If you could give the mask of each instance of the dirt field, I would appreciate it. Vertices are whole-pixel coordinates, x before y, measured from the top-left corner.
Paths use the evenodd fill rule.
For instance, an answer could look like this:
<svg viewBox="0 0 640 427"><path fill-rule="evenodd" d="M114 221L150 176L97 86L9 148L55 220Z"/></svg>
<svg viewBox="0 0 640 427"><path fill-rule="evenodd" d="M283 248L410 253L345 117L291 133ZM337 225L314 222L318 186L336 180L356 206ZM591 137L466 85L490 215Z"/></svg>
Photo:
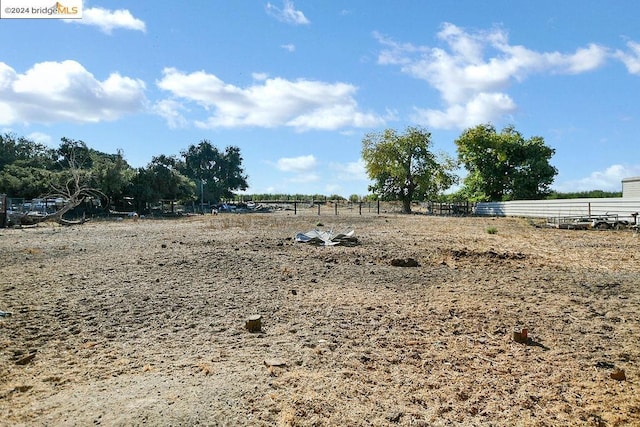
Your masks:
<svg viewBox="0 0 640 427"><path fill-rule="evenodd" d="M629 231L585 231L536 228L528 220L387 215L322 215L282 212L270 214L230 214L173 220L92 222L79 226L0 230L0 310L12 315L0 318L0 425L194 425L439 426L443 425L510 426L640 426L640 238ZM354 247L317 247L295 242L294 234L315 228L326 230L354 229L360 244ZM251 315L262 315L262 332L247 332L244 321ZM514 328L528 328L528 344L514 342ZM417 267L392 266L410 257L419 262Z"/></svg>

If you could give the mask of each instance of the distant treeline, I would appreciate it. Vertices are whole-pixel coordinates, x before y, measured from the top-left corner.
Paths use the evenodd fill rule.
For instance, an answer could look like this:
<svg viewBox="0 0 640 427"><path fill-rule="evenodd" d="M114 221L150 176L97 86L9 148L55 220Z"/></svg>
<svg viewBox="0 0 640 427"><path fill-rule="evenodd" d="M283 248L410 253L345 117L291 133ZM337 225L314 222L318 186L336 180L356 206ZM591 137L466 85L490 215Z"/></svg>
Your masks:
<svg viewBox="0 0 640 427"><path fill-rule="evenodd" d="M237 202L258 201L313 201L317 202L338 201L349 201L354 203L361 202L375 201L380 197L370 194L362 196L353 193L348 199L336 194L328 196L317 194L274 194L265 193L261 194L242 194L236 195L233 201ZM622 197L622 192L612 192L600 190L590 190L592 191L574 192L552 192L544 199L567 199L590 198L615 198ZM445 194L430 202L446 202L450 203L457 202L464 202L467 200L462 200L458 194ZM379 198L384 201L389 201L385 198ZM415 200L419 202L425 200Z"/></svg>
<svg viewBox="0 0 640 427"><path fill-rule="evenodd" d="M335 194L329 196L318 194L278 194L265 193L261 194L239 194L234 197L233 201L237 202L258 201L272 202L279 201L289 202L300 201L310 202L311 201L317 202L340 201L349 201L354 203L368 201L377 200L374 195L361 196L356 194L351 195L348 199L342 196Z"/></svg>
<svg viewBox="0 0 640 427"><path fill-rule="evenodd" d="M570 192L566 193L560 192L553 192L545 198L547 199L566 199L589 198L613 198L622 197L622 192L611 192L599 190L590 190L592 191L574 192Z"/></svg>
<svg viewBox="0 0 640 427"><path fill-rule="evenodd" d="M178 156L157 155L153 157L146 167L134 168L127 163L121 150L114 154L106 153L90 148L82 141L63 138L56 149L10 133L0 134L0 194L6 194L11 198L26 199L59 197L67 198L62 190L72 187L91 189L102 196L103 207L107 206L111 209L144 212L152 205L164 200L203 204L232 198L238 190L243 191L247 189L247 179L242 166L242 157L238 147L230 146L222 150L205 140L190 146Z"/></svg>

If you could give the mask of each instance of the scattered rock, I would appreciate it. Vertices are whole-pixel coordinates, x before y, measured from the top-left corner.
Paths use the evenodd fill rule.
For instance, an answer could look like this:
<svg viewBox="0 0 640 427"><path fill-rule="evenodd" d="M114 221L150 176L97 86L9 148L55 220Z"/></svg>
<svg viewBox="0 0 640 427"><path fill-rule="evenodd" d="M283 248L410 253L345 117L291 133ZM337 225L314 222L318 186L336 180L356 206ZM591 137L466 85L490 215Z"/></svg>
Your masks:
<svg viewBox="0 0 640 427"><path fill-rule="evenodd" d="M614 364L609 362L603 361L599 361L595 363L596 368L608 369L612 369L614 368Z"/></svg>
<svg viewBox="0 0 640 427"><path fill-rule="evenodd" d="M23 357L22 357L15 362L16 365L26 365L32 361L35 357L36 356L36 352L33 352L29 354Z"/></svg>
<svg viewBox="0 0 640 427"><path fill-rule="evenodd" d="M387 420L393 423L398 423L403 415L403 413L401 412L391 412L393 413L389 413L386 417Z"/></svg>
<svg viewBox="0 0 640 427"><path fill-rule="evenodd" d="M618 381L625 381L626 379L626 375L624 370L619 368L617 368L610 374L610 378L611 378Z"/></svg>
<svg viewBox="0 0 640 427"><path fill-rule="evenodd" d="M391 260L391 266L402 267L419 267L419 265L418 261L412 258L401 259L397 258Z"/></svg>
<svg viewBox="0 0 640 427"><path fill-rule="evenodd" d="M272 359L268 359L264 360L264 364L268 367L283 367L287 365L287 363L284 359L274 358Z"/></svg>
<svg viewBox="0 0 640 427"><path fill-rule="evenodd" d="M162 244L161 247L162 248L167 248L167 245L166 244Z"/></svg>
<svg viewBox="0 0 640 427"><path fill-rule="evenodd" d="M513 333L513 340L518 343L527 344L529 339L528 338L528 331L525 327L521 329L515 329Z"/></svg>
<svg viewBox="0 0 640 427"><path fill-rule="evenodd" d="M489 259L512 260L523 260L527 258L527 256L520 252L496 252L495 250L491 249L481 252L473 250L469 250L466 248L461 249L456 249L450 250L451 257L455 260L459 260L462 258L485 258Z"/></svg>
<svg viewBox="0 0 640 427"><path fill-rule="evenodd" d="M245 323L245 328L250 332L260 332L261 330L261 326L262 316L258 315L253 315L248 318Z"/></svg>

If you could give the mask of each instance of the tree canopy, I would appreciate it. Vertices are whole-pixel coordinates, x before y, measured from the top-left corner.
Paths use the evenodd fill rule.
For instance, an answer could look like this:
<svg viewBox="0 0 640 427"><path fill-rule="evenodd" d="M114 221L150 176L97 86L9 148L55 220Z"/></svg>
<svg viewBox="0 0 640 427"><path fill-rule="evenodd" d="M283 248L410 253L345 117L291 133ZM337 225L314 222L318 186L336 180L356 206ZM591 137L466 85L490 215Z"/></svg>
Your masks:
<svg viewBox="0 0 640 427"><path fill-rule="evenodd" d="M550 187L558 170L549 163L556 150L546 146L542 137L536 136L526 139L512 126L504 128L499 134L491 124L484 124L465 130L456 141L459 159L469 173L464 179L462 193L468 200L479 201L521 200L543 198L550 193Z"/></svg>
<svg viewBox="0 0 640 427"><path fill-rule="evenodd" d="M97 190L114 207L124 204L124 200L135 199L138 210L144 211L148 205L163 200L194 201L201 182L205 184L205 200L217 202L224 198L232 198L235 190L244 190L248 187L247 178L242 167L242 159L239 147L227 147L223 152L205 140L196 145L192 145L179 157L161 154L154 157L147 166L135 169L128 164L121 149L114 154L105 153L89 148L84 141L62 138L58 148L51 148L12 134L0 135L0 192L16 198L32 199L60 193L71 182L77 187L83 189L89 188Z"/></svg>
<svg viewBox="0 0 640 427"><path fill-rule="evenodd" d="M247 177L242 167L242 159L239 147L229 146L222 152L207 140L203 140L197 145L191 145L181 153L184 159L183 170L185 175L201 184L205 199L219 201L224 198L233 198L233 191L248 189Z"/></svg>
<svg viewBox="0 0 640 427"><path fill-rule="evenodd" d="M392 129L387 129L382 132L366 134L362 142L362 154L368 175L374 182L368 189L383 198L403 201L403 213L411 213L411 200L423 200L436 197L443 191L457 182L457 176L453 174L455 162L451 159L443 155L437 156L430 151L431 141L431 134L427 130L416 127L408 127L403 135Z"/></svg>

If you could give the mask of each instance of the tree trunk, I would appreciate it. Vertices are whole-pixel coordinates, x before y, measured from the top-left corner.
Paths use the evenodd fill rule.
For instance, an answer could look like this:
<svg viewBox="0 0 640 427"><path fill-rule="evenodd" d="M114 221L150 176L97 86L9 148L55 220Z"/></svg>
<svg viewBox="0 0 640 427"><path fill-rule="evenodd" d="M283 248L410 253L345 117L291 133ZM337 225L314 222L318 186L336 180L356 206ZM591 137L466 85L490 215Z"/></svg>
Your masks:
<svg viewBox="0 0 640 427"><path fill-rule="evenodd" d="M403 204L402 213L408 214L412 213L411 206L411 198L403 198L402 202Z"/></svg>

